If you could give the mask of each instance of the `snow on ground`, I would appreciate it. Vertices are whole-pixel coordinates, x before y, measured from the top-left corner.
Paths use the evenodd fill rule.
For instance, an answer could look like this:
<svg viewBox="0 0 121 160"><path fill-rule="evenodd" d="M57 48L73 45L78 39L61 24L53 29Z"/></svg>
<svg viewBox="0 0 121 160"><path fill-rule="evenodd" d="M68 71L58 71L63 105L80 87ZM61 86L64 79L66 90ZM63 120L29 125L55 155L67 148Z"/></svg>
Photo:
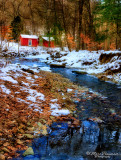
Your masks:
<svg viewBox="0 0 121 160"><path fill-rule="evenodd" d="M0 79L7 81L9 81L15 84L19 83L13 78L9 75L10 70L11 71L15 71L14 72L19 68L15 65L9 64L5 67L0 68ZM5 62L2 62L5 60L1 60L0 62L1 64Z"/></svg>
<svg viewBox="0 0 121 160"><path fill-rule="evenodd" d="M12 92L3 85L0 85L0 86L2 89L2 91L8 94L10 94Z"/></svg>
<svg viewBox="0 0 121 160"><path fill-rule="evenodd" d="M70 114L70 111L66 109L62 109L60 110L56 109L52 111L51 115L53 116L57 116L66 115Z"/></svg>
<svg viewBox="0 0 121 160"><path fill-rule="evenodd" d="M115 55L111 58L110 62L101 64L99 60L100 55L103 54L109 55L110 54L116 54L120 53L121 55L121 51L116 50L114 51L106 51L102 50L98 51L91 51L83 50L77 51L79 52L73 51L69 52L68 48L66 46L62 52L60 48L44 48L40 46L36 47L23 46L19 46L19 51L21 56L23 54L27 59L38 58L42 61L40 62L46 62L50 64L56 64L60 65L65 64L65 67L72 68L73 68L79 71L80 72L84 72L88 74L100 74L105 72L109 69L112 70L119 69L121 65L121 59L119 56ZM7 52L8 54L13 52L18 53L18 44L16 43L9 43L9 48L7 43L3 43L3 51L7 46L8 50ZM109 80L113 79L120 84L121 82L121 78L120 73L116 73L111 76L107 75ZM42 67L39 69L46 71L51 71L50 67ZM38 71L36 63L33 67L33 71L35 72L39 72ZM60 57L57 56L57 52L60 56Z"/></svg>
<svg viewBox="0 0 121 160"><path fill-rule="evenodd" d="M23 84L27 86L29 86L29 83L25 83L23 80L22 83Z"/></svg>
<svg viewBox="0 0 121 160"><path fill-rule="evenodd" d="M112 52L112 51L105 52L103 51L92 51L92 52L85 50L77 52L75 51L69 52L66 48L65 51L60 51L59 47L54 49L48 49L51 54L52 51L52 55L48 54L48 51L43 49L42 47L36 47L38 48L30 47L26 47L20 46L20 52L24 53L28 50L29 54L26 58L30 59L34 58L39 58L40 60L41 61L46 62L50 64L65 64L65 67L73 68L75 68L73 69L81 72L85 72L89 74L96 74L103 73L108 69L114 70L115 69L119 69L121 63L121 59L117 56L113 56L113 58L109 61L111 62L101 64L99 60L100 55L103 53L109 54L111 53L115 54L117 53L121 53L121 52L117 51ZM21 93L19 92L25 92L29 94L23 100L22 98L18 98L18 102L23 102L29 105L30 108L34 107L34 111L37 111L42 112L42 110L39 104L46 100L46 97L41 93L36 90L29 88L35 83L35 79L40 78L42 78L35 74L39 73L39 69L42 70L51 71L50 67L44 67L38 68L38 64L34 64L31 68L25 65L15 64L7 64L6 66L6 62L4 60L0 60L0 64L2 64L2 68L0 65L0 80L8 81L13 83L14 85L18 85L18 83L17 78L18 78L22 77L23 71L20 69L26 69L26 70L30 69L34 71L35 75L33 75L32 77L30 73L26 73L27 76L26 76L25 80L22 80L21 83L24 87L21 86L20 91L14 93L19 94ZM57 99L52 99L50 103L50 105L51 115L56 116L66 115L70 114L70 111L66 109L61 109L59 105L60 104L55 103L59 100ZM117 81L121 83L121 73L116 73L113 75L106 75L109 80L113 78ZM13 51L17 52L17 45L16 43L13 47L10 43L10 45L8 48L8 52L12 52ZM7 95L11 93L11 92L7 87L2 84L0 87L4 93L5 91ZM58 52L60 55L60 57L53 58L52 56L53 54L55 57ZM69 89L68 87L67 92L71 92L73 91L70 87ZM33 56L33 52L38 52L38 54ZM16 74L11 74L11 72L13 72Z"/></svg>
<svg viewBox="0 0 121 160"><path fill-rule="evenodd" d="M51 64L65 64L65 67L69 68L73 68L73 69L83 73L84 72L88 74L98 74L106 72L108 70L118 70L121 66L121 56L114 55L108 63L101 63L99 59L101 54L108 54L106 55L113 54L121 54L121 51L103 51L103 50L96 52L98 51L90 51L92 52L85 50L81 50L78 52L74 51L70 52L60 52L60 58L56 58L56 54L54 53L53 55L55 56L54 60L52 56L48 57L48 59L44 61ZM112 76L112 80L113 79L120 84L121 82L121 78L120 73L116 73L112 75L110 76L108 75L104 75L109 79L111 79L111 76Z"/></svg>
<svg viewBox="0 0 121 160"><path fill-rule="evenodd" d="M69 89L68 87L67 92L72 92L73 90L74 89Z"/></svg>
<svg viewBox="0 0 121 160"><path fill-rule="evenodd" d="M57 102L59 100L57 99L52 99L51 102Z"/></svg>
<svg viewBox="0 0 121 160"><path fill-rule="evenodd" d="M53 116L57 116L66 115L70 114L70 111L67 109L59 109L61 108L59 104L55 103L54 104L50 104L51 112L52 117Z"/></svg>
<svg viewBox="0 0 121 160"><path fill-rule="evenodd" d="M41 67L40 70L51 72L51 71L50 67Z"/></svg>
<svg viewBox="0 0 121 160"><path fill-rule="evenodd" d="M42 93L38 93L36 90L30 89L28 90L30 91L28 91L30 95L29 98L30 96L36 98L37 98L43 101L45 101L45 98L43 94Z"/></svg>
<svg viewBox="0 0 121 160"><path fill-rule="evenodd" d="M52 109L56 109L60 108L59 104L55 103L54 104L50 104L50 108Z"/></svg>
<svg viewBox="0 0 121 160"><path fill-rule="evenodd" d="M20 55L18 56L32 55L36 55L36 58L40 58L40 57L45 59L45 58L49 56L49 54L47 54L47 52L44 48L40 46L36 47L24 46L19 45L19 46L18 48L18 43L10 42L9 43L9 44L5 42L3 42L2 45L2 49L3 53L6 52L6 54L15 56Z"/></svg>
<svg viewBox="0 0 121 160"><path fill-rule="evenodd" d="M35 71L35 75L32 75L29 73L24 72L22 69L29 69L29 67L24 65L12 64L8 64L7 66L3 66L7 63L4 63L4 59L2 59L1 61L0 59L0 64L3 64L1 68L0 66L0 89L1 93L9 95L11 98L15 98L17 102L28 105L28 109L29 108L33 109L33 111L41 113L43 112L42 107L44 101L46 104L46 98L44 94L39 91L36 90L36 87L35 89L31 89L32 85L36 85L34 83L35 79L40 78L38 74L37 76ZM50 110L47 111L51 111L51 115L56 116L66 115L70 114L70 111L66 109L61 109L60 105L56 103L59 100L57 99L51 99L50 102ZM9 85L11 85L11 88L8 84L7 86L10 88L8 88L4 85L5 81L13 83ZM17 90L14 92L11 90L13 86ZM21 84L19 84L20 82L20 80L18 81L21 77ZM26 76L24 75L22 75L26 73ZM38 88L38 83L37 86ZM24 76L24 78L22 77Z"/></svg>
<svg viewBox="0 0 121 160"><path fill-rule="evenodd" d="M23 77L21 81L22 86L19 86L18 79L16 79L22 77L24 72L21 70L22 68L29 69L29 67L24 65L12 64L7 64L7 66L6 67L5 59L1 59L3 60L0 60L0 65L1 63L0 70L0 90L5 94L7 94L11 96L12 97L15 97L17 101L22 103L26 103L26 104L34 106L34 107L38 105L35 103L41 103L41 101L45 101L45 97L44 94L41 93L36 90L29 88L33 85L30 84L34 83L34 79L30 76L32 75L28 73L26 73L27 77L23 79ZM10 82L14 85L11 85L16 88L16 92L11 92L11 88L9 86L9 90L4 84L6 80L6 82ZM21 92L24 92L28 94L28 96L26 97L20 98L17 95L22 96L21 95ZM33 110L36 111L42 111L40 107L38 106L39 107ZM33 76L36 78L40 78L39 76L35 75ZM16 98L14 94L17 94L16 96Z"/></svg>
<svg viewBox="0 0 121 160"><path fill-rule="evenodd" d="M34 79L35 77L36 79L40 77L36 76L38 75L34 75Z"/></svg>
<svg viewBox="0 0 121 160"><path fill-rule="evenodd" d="M9 81L13 83L19 83L11 77L9 76L5 76L1 75L0 79L7 81Z"/></svg>
<svg viewBox="0 0 121 160"><path fill-rule="evenodd" d="M31 104L30 103L29 108L35 108L33 110L37 112L42 113L42 111L43 111L39 105L40 104Z"/></svg>

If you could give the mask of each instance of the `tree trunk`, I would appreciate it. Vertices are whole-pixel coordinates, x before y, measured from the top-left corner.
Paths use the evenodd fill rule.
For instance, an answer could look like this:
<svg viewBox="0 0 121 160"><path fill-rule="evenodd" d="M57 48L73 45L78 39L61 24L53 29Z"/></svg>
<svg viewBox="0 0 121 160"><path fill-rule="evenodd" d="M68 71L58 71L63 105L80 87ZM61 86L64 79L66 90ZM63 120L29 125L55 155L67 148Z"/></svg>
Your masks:
<svg viewBox="0 0 121 160"><path fill-rule="evenodd" d="M62 0L62 2L61 7L62 5L61 9L62 13L63 24L65 32L65 36L67 44L69 51L71 51L71 49L70 45L68 41L68 32L67 28L65 15L64 8L64 0Z"/></svg>
<svg viewBox="0 0 121 160"><path fill-rule="evenodd" d="M35 32L34 23L34 18L33 13L31 0L29 0L29 6L31 18L31 22L32 32L34 33Z"/></svg>
<svg viewBox="0 0 121 160"><path fill-rule="evenodd" d="M57 42L57 28L56 27L58 26L56 26L58 22L57 18L56 7L56 0L52 0L54 1L54 30L55 42Z"/></svg>
<svg viewBox="0 0 121 160"><path fill-rule="evenodd" d="M95 41L95 37L96 33L93 25L93 18L91 12L90 0L85 0L85 6L87 10L89 19L89 29L88 36L94 41Z"/></svg>
<svg viewBox="0 0 121 160"><path fill-rule="evenodd" d="M77 14L77 3L75 1L75 10L74 15L73 28L73 38L75 42L75 36L76 30L76 26Z"/></svg>
<svg viewBox="0 0 121 160"><path fill-rule="evenodd" d="M120 49L121 51L121 30L119 26L119 23L117 23L116 26L116 49Z"/></svg>
<svg viewBox="0 0 121 160"><path fill-rule="evenodd" d="M80 37L82 30L82 16L83 10L84 0L79 0L78 4L79 6L79 24L78 31L77 42L77 46L76 50L79 51L81 47L81 37Z"/></svg>

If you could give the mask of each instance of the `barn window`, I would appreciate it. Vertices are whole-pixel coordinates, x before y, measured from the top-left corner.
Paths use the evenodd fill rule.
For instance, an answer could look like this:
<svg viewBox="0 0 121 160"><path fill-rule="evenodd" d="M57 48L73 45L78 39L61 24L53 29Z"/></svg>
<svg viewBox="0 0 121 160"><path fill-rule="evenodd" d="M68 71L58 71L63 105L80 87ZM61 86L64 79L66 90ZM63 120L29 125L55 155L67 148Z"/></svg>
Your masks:
<svg viewBox="0 0 121 160"><path fill-rule="evenodd" d="M31 46L32 44L32 40L29 40L29 44L27 45Z"/></svg>

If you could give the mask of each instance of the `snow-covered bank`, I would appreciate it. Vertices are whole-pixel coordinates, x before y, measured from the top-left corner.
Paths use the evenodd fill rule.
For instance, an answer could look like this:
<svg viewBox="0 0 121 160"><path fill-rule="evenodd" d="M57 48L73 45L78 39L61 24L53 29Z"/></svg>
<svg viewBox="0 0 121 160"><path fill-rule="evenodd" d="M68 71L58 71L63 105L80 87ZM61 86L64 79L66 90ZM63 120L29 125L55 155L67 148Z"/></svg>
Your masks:
<svg viewBox="0 0 121 160"><path fill-rule="evenodd" d="M37 75L35 75L39 72L35 69L33 70L31 67L31 71L35 72L34 73L34 78L30 73L26 73L26 74L26 77L25 74L24 76L25 72L21 71L23 70L29 70L29 67L28 67L24 65L13 64L9 64L5 67L0 68L0 92L5 94L11 94L11 96L15 97L18 102L24 103L28 104L28 108L29 107L35 111L39 111L41 114L42 110L40 106L42 105L41 103L46 100L45 97L45 95L38 91L38 84L35 84L35 81L43 79ZM69 110L66 110L56 108L55 107L55 111L52 112L58 112L59 116L64 115L65 115L65 112L67 111L68 114L70 114ZM9 90L4 84L5 82L10 83L12 86L9 86ZM15 95L13 94L12 96L12 94L13 85L16 90ZM19 96L21 96L23 92L27 93L28 94L24 97L22 98ZM31 88L33 83L34 83L36 89L33 89ZM1 62L0 60L0 64L5 64L3 60ZM26 78L24 78L25 75ZM33 108L34 105L34 110ZM21 86L20 84L21 82ZM53 115L53 113L51 114Z"/></svg>
<svg viewBox="0 0 121 160"><path fill-rule="evenodd" d="M103 50L96 52L98 51L93 51L81 50L78 52L74 51L70 52L64 51L56 51L52 50L48 56L46 53L46 57L42 56L42 61L47 63L51 65L52 66L59 67L63 67L72 68L78 73L85 74L89 74L97 76L100 79L106 81L110 81L116 83L121 84L121 51L103 51ZM41 58L41 55L42 54L34 56L30 55L26 58L39 58L39 55Z"/></svg>
<svg viewBox="0 0 121 160"><path fill-rule="evenodd" d="M30 55L37 55L41 54L43 55L44 53L44 58L47 53L47 50L44 50L44 48L40 46L36 47L24 46L18 45L18 43L16 43L10 42L9 44L4 42L2 44L1 51L0 55L6 57L24 57Z"/></svg>
<svg viewBox="0 0 121 160"><path fill-rule="evenodd" d="M65 67L72 68L82 74L85 73L94 75L103 80L108 81L112 81L115 83L121 84L121 51L108 51L106 52L102 50L97 52L98 51L92 51L82 50L78 52L74 51L70 52L60 52L60 56L57 57L58 52L57 54L56 52L49 57L47 58L49 59L45 60L47 63L52 64L65 65Z"/></svg>
<svg viewBox="0 0 121 160"><path fill-rule="evenodd" d="M48 64L70 68L75 68L73 69L79 72L77 73L84 73L91 74L96 76L100 79L106 81L111 81L115 83L121 84L121 51L115 50L117 51L106 51L102 50L98 51L93 51L81 50L78 52L75 51L69 52L67 48L64 48L64 52L63 50L62 52L60 48L49 48L49 49L41 47L42 46L35 47L37 48L33 47L20 46L19 49L19 55L18 52L18 44L16 43L10 43L8 48L7 46L7 51L5 51L6 46L4 44L3 46L1 54L1 56L20 56L25 57L29 59L34 58L40 58L42 62L47 62Z"/></svg>

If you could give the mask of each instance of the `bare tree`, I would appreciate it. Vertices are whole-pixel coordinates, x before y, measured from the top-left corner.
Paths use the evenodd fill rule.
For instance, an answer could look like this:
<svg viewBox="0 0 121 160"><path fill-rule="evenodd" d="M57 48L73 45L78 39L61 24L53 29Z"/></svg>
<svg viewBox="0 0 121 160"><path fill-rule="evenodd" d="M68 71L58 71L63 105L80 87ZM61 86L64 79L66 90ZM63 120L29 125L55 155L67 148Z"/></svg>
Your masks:
<svg viewBox="0 0 121 160"><path fill-rule="evenodd" d="M78 6L79 14L79 23L78 32L77 41L78 39L77 46L77 50L76 48L77 52L81 47L81 37L80 37L82 30L82 16L83 12L84 0L78 0L78 4L79 8Z"/></svg>

